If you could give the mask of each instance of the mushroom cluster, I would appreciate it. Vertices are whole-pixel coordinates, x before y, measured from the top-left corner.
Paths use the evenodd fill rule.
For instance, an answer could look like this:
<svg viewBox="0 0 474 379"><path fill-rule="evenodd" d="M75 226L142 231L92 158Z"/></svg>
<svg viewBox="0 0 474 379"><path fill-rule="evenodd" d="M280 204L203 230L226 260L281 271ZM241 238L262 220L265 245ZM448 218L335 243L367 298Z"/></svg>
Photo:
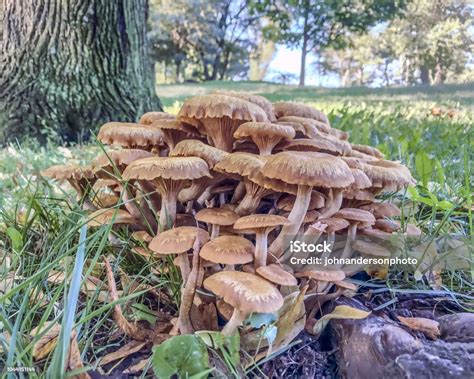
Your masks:
<svg viewBox="0 0 474 379"><path fill-rule="evenodd" d="M364 267L337 267L330 270L307 265L288 265L287 236L302 235L334 243L336 234L348 236L335 255L349 257L355 254L385 256L388 250L382 245L387 236L400 230L400 222L391 219L400 216L400 210L394 205L377 199L387 192L396 192L414 182L409 170L400 163L387 160L377 148L350 143L346 132L333 128L324 113L309 106L293 102L271 103L261 96L230 92L219 92L187 99L176 117L159 111L144 114L138 123L109 122L101 127L98 136L100 142L111 147L88 167L54 166L42 173L49 178L70 181L86 210L91 210L89 226L94 227L111 223L116 228L127 228L142 247L133 250L149 259L162 259L172 254L183 279L182 298L174 333L192 333L194 328L190 315L192 305L209 300L210 295L223 319L229 319L222 332L227 335L234 333L249 314L276 312L283 306L283 297L304 287L308 289L305 298L310 319L314 318L320 303L358 289L347 279ZM356 240L356 234L372 238L371 242ZM381 244L374 246L373 237Z"/></svg>

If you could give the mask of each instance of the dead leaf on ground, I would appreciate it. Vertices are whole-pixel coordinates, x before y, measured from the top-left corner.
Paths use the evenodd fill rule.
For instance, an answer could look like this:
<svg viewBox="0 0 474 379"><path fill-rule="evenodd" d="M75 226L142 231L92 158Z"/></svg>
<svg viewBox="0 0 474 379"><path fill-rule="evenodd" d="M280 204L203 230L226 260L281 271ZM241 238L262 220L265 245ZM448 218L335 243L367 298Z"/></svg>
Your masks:
<svg viewBox="0 0 474 379"><path fill-rule="evenodd" d="M440 335L439 322L437 321L425 318L413 317L413 318L398 316L398 318L402 325L406 326L412 330L419 331L425 334L428 338L433 339L437 339Z"/></svg>
<svg viewBox="0 0 474 379"><path fill-rule="evenodd" d="M341 305L336 307L331 313L325 315L318 320L314 325L311 333L319 337L331 319L363 319L369 316L371 312L364 311L359 309L344 305Z"/></svg>
<svg viewBox="0 0 474 379"><path fill-rule="evenodd" d="M149 357L139 361L139 362L129 367L122 372L125 374L135 374L143 371L149 362L150 358L151 357Z"/></svg>
<svg viewBox="0 0 474 379"><path fill-rule="evenodd" d="M43 333L44 330L48 329L35 343L33 347L32 354L33 358L37 361L45 358L53 351L56 346L61 329L61 325L56 322L46 322L41 329L35 327L30 333L33 338Z"/></svg>
<svg viewBox="0 0 474 379"><path fill-rule="evenodd" d="M145 346L147 345L147 342L137 341L133 340L128 343L117 350L106 355L100 359L100 366L104 366L111 362L121 359L125 358L141 350Z"/></svg>

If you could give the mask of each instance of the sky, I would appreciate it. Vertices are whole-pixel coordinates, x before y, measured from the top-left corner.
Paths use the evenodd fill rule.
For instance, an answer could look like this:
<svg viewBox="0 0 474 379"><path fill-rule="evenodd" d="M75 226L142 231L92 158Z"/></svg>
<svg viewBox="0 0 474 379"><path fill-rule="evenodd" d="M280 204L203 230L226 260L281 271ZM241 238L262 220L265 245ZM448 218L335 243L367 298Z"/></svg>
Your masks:
<svg viewBox="0 0 474 379"><path fill-rule="evenodd" d="M288 84L298 84L299 78L301 56L301 52L297 49L291 49L285 46L278 45L275 55L270 65L269 70L265 78L265 80L271 81L278 73L293 74L295 78ZM316 58L314 54L310 53L307 55L306 68L306 85L311 85L329 87L336 87L340 85L340 82L337 76L333 74L322 76L315 70L314 65Z"/></svg>

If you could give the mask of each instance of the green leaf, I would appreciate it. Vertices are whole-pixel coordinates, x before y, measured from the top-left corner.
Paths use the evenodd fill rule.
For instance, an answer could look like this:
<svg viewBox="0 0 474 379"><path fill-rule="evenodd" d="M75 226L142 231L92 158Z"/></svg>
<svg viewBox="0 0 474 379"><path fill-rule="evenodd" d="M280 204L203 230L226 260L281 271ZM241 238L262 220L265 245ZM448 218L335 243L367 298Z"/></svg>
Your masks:
<svg viewBox="0 0 474 379"><path fill-rule="evenodd" d="M233 365L236 366L240 363L240 335L237 333L229 337L225 336L220 332L216 331L197 331L195 334L200 337L205 344L212 349L220 351L221 354L228 357Z"/></svg>
<svg viewBox="0 0 474 379"><path fill-rule="evenodd" d="M437 206L440 208L444 210L450 210L454 208L454 205L448 201L444 200L439 202L438 201Z"/></svg>
<svg viewBox="0 0 474 379"><path fill-rule="evenodd" d="M435 161L435 167L437 180L439 183L442 189L444 188L445 184L445 175L444 170L442 166L440 161L437 158Z"/></svg>
<svg viewBox="0 0 474 379"><path fill-rule="evenodd" d="M13 250L18 252L22 250L23 244L23 238L21 234L16 228L12 227L8 227L6 231L7 234L11 240Z"/></svg>
<svg viewBox="0 0 474 379"><path fill-rule="evenodd" d="M265 325L269 325L275 321L277 320L277 315L273 313L253 313L249 319L247 320L253 328L259 329L260 328Z"/></svg>
<svg viewBox="0 0 474 379"><path fill-rule="evenodd" d="M193 376L200 377L203 372L209 370L208 355L207 349L201 338L195 335L182 335L173 337L160 344L153 349L152 363L155 374L161 379L168 378L174 375L178 375L179 377L186 378Z"/></svg>
<svg viewBox="0 0 474 379"><path fill-rule="evenodd" d="M145 320L149 322L152 325L154 325L156 321L157 317L154 315L152 310L145 305L143 304L137 303L132 305L133 311L133 317L135 321Z"/></svg>
<svg viewBox="0 0 474 379"><path fill-rule="evenodd" d="M431 161L429 157L424 150L419 150L415 157L415 167L418 175L421 180L423 185L426 187L428 182L430 179L433 171L433 167Z"/></svg>

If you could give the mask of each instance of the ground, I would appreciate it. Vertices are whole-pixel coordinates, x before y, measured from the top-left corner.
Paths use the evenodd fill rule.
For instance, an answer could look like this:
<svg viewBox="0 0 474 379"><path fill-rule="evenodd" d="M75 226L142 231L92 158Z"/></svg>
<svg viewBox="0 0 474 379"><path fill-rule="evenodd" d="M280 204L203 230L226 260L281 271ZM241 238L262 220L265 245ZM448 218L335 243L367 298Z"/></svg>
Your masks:
<svg viewBox="0 0 474 379"><path fill-rule="evenodd" d="M32 343L28 338L32 328L56 317L60 308L74 315L74 323L79 326L79 345L87 363L93 364L107 352L117 349L123 342L120 336L108 337L116 326L110 321L111 306L102 302L104 287L99 285L87 293L82 293L77 302L71 301L74 288L66 287L63 282L51 283L47 276L51 270L70 269L76 256L83 253L87 259L81 270L88 273L103 269L98 262L113 250L107 246L107 231L88 231L86 251L81 251L78 235L82 226L83 214L77 207L68 208L63 197L72 196L68 186L53 186L41 177L40 171L53 164L71 162L87 164L103 149L96 143L57 147L54 141L42 148L30 140L20 144L7 146L0 150L0 255L4 255L0 272L0 303L8 305L0 308L0 343L8 330L21 354L0 355L0 365L33 366ZM382 150L389 159L401 161L409 167L419 183L405 194L406 220L418 225L425 233L436 235L447 233L468 236L472 233L474 137L474 89L472 85L378 89L353 88L346 89L303 88L266 83L238 82L213 82L201 84L159 85L156 89L167 111L175 114L184 98L221 89L247 91L266 96L272 101L287 100L303 101L323 110L328 114L333 126L350 132L351 142L369 144ZM140 293L147 286L151 286L160 294L160 288L168 287L177 296L179 284L175 273L169 272L164 280L156 276L150 265L124 248L113 252L118 257L116 270L120 269L121 285L126 290L119 302L128 305L123 309L127 317L142 320L156 319L174 312L173 306L157 311L157 297ZM472 291L472 280L453 276L443 277L442 290L454 295ZM430 283L393 281L388 284L396 290L397 286L431 293ZM56 355L40 362L60 371L61 355ZM277 371L285 369L286 360L282 359L270 366ZM303 357L288 356L294 361L317 358L305 353ZM12 281L17 283L11 291Z"/></svg>

